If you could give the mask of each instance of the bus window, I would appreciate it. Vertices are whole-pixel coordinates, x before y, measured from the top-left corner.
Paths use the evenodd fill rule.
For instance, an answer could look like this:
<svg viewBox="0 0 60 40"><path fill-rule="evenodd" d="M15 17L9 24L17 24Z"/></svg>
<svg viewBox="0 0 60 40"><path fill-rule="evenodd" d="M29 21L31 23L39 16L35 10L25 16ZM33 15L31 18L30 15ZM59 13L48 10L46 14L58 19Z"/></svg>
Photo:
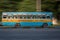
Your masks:
<svg viewBox="0 0 60 40"><path fill-rule="evenodd" d="M12 18L12 16L8 16L8 19Z"/></svg>
<svg viewBox="0 0 60 40"><path fill-rule="evenodd" d="M41 19L41 16L40 15L36 15L36 19Z"/></svg>
<svg viewBox="0 0 60 40"><path fill-rule="evenodd" d="M23 15L18 15L18 18L21 19L25 18L25 16Z"/></svg>
<svg viewBox="0 0 60 40"><path fill-rule="evenodd" d="M25 15L23 15L22 18L27 19L27 16Z"/></svg>
<svg viewBox="0 0 60 40"><path fill-rule="evenodd" d="M40 19L44 18L43 15L37 15L37 18Z"/></svg>
<svg viewBox="0 0 60 40"><path fill-rule="evenodd" d="M16 15L15 18L18 18Z"/></svg>
<svg viewBox="0 0 60 40"><path fill-rule="evenodd" d="M17 19L18 18L17 15L15 15L12 17Z"/></svg>
<svg viewBox="0 0 60 40"><path fill-rule="evenodd" d="M18 16L20 17L20 19L24 18L21 16L23 15Z"/></svg>
<svg viewBox="0 0 60 40"><path fill-rule="evenodd" d="M29 15L25 16L28 18L26 19L31 19L31 16Z"/></svg>
<svg viewBox="0 0 60 40"><path fill-rule="evenodd" d="M50 16L47 16L47 19L50 19Z"/></svg>
<svg viewBox="0 0 60 40"><path fill-rule="evenodd" d="M42 19L42 15L40 15L39 18Z"/></svg>
<svg viewBox="0 0 60 40"><path fill-rule="evenodd" d="M45 19L47 17L44 15L42 15L42 19Z"/></svg>
<svg viewBox="0 0 60 40"><path fill-rule="evenodd" d="M3 15L3 18L7 18L7 15Z"/></svg>
<svg viewBox="0 0 60 40"><path fill-rule="evenodd" d="M10 19L10 16L8 16L8 19Z"/></svg>
<svg viewBox="0 0 60 40"><path fill-rule="evenodd" d="M36 19L36 16L34 15L33 14L32 19Z"/></svg>

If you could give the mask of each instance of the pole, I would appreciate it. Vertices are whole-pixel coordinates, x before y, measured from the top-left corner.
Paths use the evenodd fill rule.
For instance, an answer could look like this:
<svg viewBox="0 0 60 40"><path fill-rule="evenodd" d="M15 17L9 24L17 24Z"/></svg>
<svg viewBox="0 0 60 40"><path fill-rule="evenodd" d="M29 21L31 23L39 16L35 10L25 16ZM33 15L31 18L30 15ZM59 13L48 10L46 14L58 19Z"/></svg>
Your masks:
<svg viewBox="0 0 60 40"><path fill-rule="evenodd" d="M36 0L36 10L37 12L41 12L41 0Z"/></svg>

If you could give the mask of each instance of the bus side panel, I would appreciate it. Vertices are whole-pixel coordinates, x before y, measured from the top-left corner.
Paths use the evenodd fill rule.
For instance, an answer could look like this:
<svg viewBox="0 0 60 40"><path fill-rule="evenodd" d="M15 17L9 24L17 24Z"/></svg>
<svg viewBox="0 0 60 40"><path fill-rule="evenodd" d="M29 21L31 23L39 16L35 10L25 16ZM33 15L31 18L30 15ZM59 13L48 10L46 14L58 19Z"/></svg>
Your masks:
<svg viewBox="0 0 60 40"><path fill-rule="evenodd" d="M32 27L41 27L43 24L43 22L21 22L20 25L21 23L21 27L27 27L25 26Z"/></svg>
<svg viewBox="0 0 60 40"><path fill-rule="evenodd" d="M51 22L47 22L48 24L48 26L52 26L54 24Z"/></svg>
<svg viewBox="0 0 60 40"><path fill-rule="evenodd" d="M2 22L2 25L5 27L14 27L16 23L17 22Z"/></svg>
<svg viewBox="0 0 60 40"><path fill-rule="evenodd" d="M45 23L47 23L49 27L50 26L52 25L52 22L22 22L20 23L22 28L23 27L25 26L26 28L26 26L33 27L40 27Z"/></svg>
<svg viewBox="0 0 60 40"><path fill-rule="evenodd" d="M40 26L38 27L42 26L43 22L20 22L19 25L20 23L20 27L35 27ZM8 26L13 27L16 25L16 22L2 22L3 27L4 26L7 26L10 27Z"/></svg>
<svg viewBox="0 0 60 40"><path fill-rule="evenodd" d="M20 22L19 25L20 23L20 27L41 27L45 22ZM4 26L9 26L7 27L11 26L9 27L15 27L16 23L17 22L2 22L3 27ZM46 22L48 25L49 26L51 26L52 22Z"/></svg>

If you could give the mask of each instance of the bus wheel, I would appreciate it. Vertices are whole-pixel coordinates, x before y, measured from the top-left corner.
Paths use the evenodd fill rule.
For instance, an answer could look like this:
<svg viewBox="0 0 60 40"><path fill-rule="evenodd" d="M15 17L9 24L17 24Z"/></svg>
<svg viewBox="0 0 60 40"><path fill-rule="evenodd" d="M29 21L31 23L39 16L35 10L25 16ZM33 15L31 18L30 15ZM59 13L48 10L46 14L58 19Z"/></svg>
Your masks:
<svg viewBox="0 0 60 40"><path fill-rule="evenodd" d="M0 24L0 28L4 27L2 26L4 25Z"/></svg>
<svg viewBox="0 0 60 40"><path fill-rule="evenodd" d="M45 28L49 27L48 26L47 22L46 24L45 22L42 27Z"/></svg>
<svg viewBox="0 0 60 40"><path fill-rule="evenodd" d="M1 23L0 26L3 26Z"/></svg>
<svg viewBox="0 0 60 40"><path fill-rule="evenodd" d="M20 26L19 22L18 24L17 22L15 25L15 28L19 28Z"/></svg>

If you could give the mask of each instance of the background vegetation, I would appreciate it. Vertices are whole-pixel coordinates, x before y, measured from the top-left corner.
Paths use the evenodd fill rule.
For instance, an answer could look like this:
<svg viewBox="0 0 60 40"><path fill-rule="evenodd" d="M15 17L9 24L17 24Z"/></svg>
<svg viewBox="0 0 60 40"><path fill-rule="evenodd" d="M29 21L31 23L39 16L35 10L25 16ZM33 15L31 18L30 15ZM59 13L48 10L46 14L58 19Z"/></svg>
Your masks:
<svg viewBox="0 0 60 40"><path fill-rule="evenodd" d="M1 12L7 11L6 12L10 11L8 12L12 11L10 12L22 11L22 12L25 11L30 11L28 12L32 11L36 11L35 7L36 9L36 0L4 0L6 1L1 0L0 3L0 12Z"/></svg>

